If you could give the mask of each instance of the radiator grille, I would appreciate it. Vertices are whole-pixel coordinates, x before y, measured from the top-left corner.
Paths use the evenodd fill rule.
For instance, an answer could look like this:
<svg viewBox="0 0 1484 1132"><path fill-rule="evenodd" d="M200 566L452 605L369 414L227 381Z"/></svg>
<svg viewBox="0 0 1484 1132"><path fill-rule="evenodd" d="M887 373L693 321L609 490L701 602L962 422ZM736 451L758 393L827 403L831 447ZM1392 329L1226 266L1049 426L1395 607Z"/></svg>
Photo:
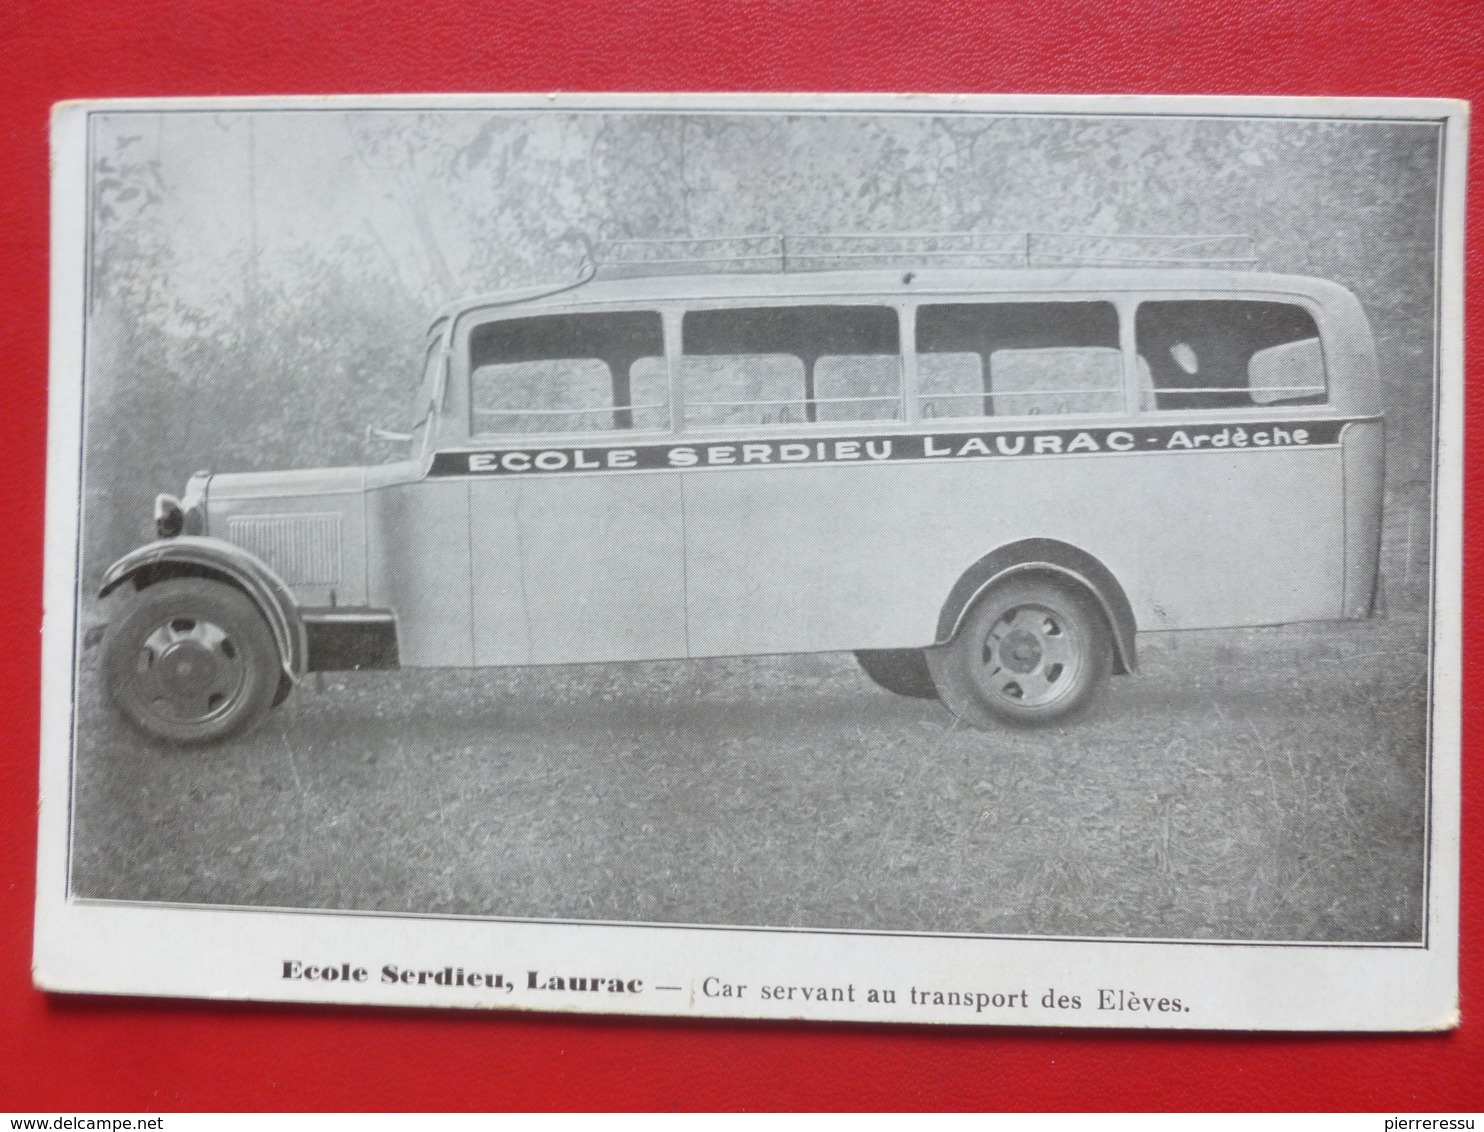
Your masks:
<svg viewBox="0 0 1484 1132"><path fill-rule="evenodd" d="M261 515L234 517L228 520L228 539L259 557L288 584L298 586L333 585L340 583L342 574L340 516L334 512L286 515Z"/></svg>

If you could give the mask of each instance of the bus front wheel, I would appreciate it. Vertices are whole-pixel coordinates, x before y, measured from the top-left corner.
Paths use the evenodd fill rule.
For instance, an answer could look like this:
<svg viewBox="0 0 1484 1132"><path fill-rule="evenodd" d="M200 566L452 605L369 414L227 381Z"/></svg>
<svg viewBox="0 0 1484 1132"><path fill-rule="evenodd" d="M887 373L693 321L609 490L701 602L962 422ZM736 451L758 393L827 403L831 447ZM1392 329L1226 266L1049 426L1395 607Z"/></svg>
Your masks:
<svg viewBox="0 0 1484 1132"><path fill-rule="evenodd" d="M942 702L962 721L982 729L1003 721L1031 727L1063 720L1087 708L1105 685L1112 669L1112 641L1105 619L1090 597L1052 581L1021 577L1001 582L974 603L951 641L926 651L928 666Z"/></svg>
<svg viewBox="0 0 1484 1132"><path fill-rule="evenodd" d="M104 663L112 699L126 719L149 737L175 744L207 744L247 730L267 712L280 685L277 649L268 626L246 594L221 582L195 576L160 581L137 592L106 635Z"/></svg>

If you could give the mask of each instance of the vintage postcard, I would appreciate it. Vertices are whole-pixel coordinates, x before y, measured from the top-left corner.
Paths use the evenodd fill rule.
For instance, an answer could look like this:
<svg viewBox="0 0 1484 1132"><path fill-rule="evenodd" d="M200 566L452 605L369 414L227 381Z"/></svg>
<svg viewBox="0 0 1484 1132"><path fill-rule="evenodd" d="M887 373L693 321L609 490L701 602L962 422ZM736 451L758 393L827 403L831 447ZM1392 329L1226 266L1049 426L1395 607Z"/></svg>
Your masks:
<svg viewBox="0 0 1484 1132"><path fill-rule="evenodd" d="M986 1025L1305 1030L1439 1029L1457 1024L1463 199L1467 106L1439 101L1020 97L534 96L104 101L56 108L41 839L34 977L52 991L607 1013Z"/></svg>

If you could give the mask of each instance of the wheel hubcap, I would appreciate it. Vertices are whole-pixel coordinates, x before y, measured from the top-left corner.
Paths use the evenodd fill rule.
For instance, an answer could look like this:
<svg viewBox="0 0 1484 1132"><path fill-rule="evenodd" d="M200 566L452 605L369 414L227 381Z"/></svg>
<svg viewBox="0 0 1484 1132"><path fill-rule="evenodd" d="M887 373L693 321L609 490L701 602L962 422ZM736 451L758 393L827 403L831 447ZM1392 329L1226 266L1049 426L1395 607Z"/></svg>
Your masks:
<svg viewBox="0 0 1484 1132"><path fill-rule="evenodd" d="M201 723L214 719L230 709L237 700L245 682L247 670L242 653L221 627L205 619L187 616L174 618L154 629L141 644L126 692L145 711L174 723Z"/></svg>
<svg viewBox="0 0 1484 1132"><path fill-rule="evenodd" d="M976 678L981 688L995 699L1026 707L1044 706L1057 701L1072 689L1081 666L1082 645L1074 624L1052 609L1037 605L1025 605L1010 609L991 627L985 639Z"/></svg>
<svg viewBox="0 0 1484 1132"><path fill-rule="evenodd" d="M195 640L187 640L170 644L157 661L163 667L168 689L187 699L206 691L214 684L217 673L218 665L212 653Z"/></svg>
<svg viewBox="0 0 1484 1132"><path fill-rule="evenodd" d="M1018 674L1024 674L1034 671L1042 659L1042 647L1039 639L1034 633L1019 629L1011 629L1000 643L999 650L1000 661L1006 669Z"/></svg>

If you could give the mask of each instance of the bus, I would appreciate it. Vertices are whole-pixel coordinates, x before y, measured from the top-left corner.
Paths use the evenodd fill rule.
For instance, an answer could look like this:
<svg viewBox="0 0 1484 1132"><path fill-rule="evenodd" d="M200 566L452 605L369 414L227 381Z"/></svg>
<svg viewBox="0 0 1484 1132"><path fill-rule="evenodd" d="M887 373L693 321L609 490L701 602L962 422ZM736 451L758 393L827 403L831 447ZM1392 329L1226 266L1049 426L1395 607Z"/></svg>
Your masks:
<svg viewBox="0 0 1484 1132"><path fill-rule="evenodd" d="M1011 235L759 237L596 244L575 280L458 302L430 323L410 430L377 435L407 444L405 459L359 467L198 475L155 502L156 540L123 556L106 572L100 594L115 603L104 638L104 670L113 704L146 735L175 744L217 741L258 721L309 672L404 667L545 665L849 651L878 685L907 696L935 697L967 725L1049 724L1086 708L1114 675L1135 672L1139 634L1367 617L1376 595L1384 457L1382 409L1373 336L1356 297L1334 281L1261 271L1245 238Z"/></svg>

